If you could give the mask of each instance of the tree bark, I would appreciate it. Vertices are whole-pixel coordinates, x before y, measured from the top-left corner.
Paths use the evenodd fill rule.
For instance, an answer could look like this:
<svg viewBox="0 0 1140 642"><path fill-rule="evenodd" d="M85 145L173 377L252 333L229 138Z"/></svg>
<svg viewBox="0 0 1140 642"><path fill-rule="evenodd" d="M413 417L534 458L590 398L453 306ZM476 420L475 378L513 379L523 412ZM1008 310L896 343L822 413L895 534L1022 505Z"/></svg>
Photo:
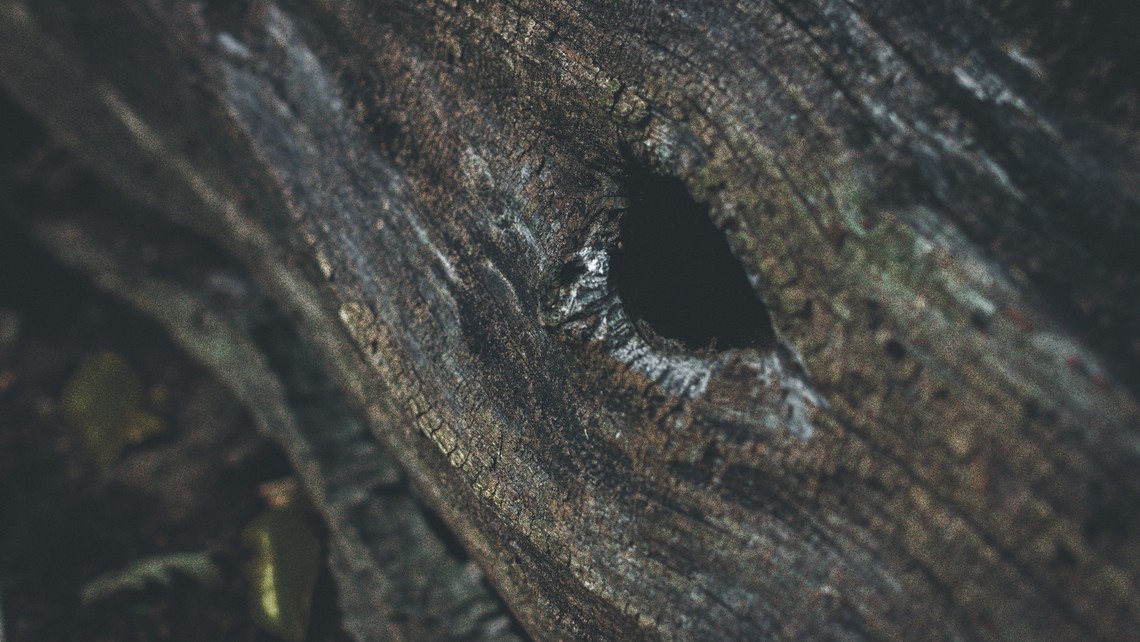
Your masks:
<svg viewBox="0 0 1140 642"><path fill-rule="evenodd" d="M1140 269L1140 204L1136 11L1098 2L1029 10L1007 3L747 0L735 3L383 1L0 0L0 81L7 92L132 203L121 216L16 217L58 256L160 320L251 407L261 426L283 443L328 520L347 618L358 638L513 637L502 603L535 639L681 638L1120 639L1140 625ZM437 511L503 601L431 523ZM246 295L219 301L208 276L229 273Z"/></svg>

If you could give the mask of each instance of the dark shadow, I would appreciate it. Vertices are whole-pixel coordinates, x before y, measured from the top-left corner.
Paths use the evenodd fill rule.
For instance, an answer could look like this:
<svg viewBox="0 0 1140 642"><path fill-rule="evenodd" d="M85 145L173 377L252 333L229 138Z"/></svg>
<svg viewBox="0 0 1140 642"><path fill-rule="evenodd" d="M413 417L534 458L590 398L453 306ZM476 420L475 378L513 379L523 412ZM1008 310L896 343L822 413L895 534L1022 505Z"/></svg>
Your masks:
<svg viewBox="0 0 1140 642"><path fill-rule="evenodd" d="M610 283L616 288L625 308L647 339L672 339L693 350L775 346L775 337L768 311L750 284L741 266L731 252L724 233L711 222L708 205L696 202L679 179L655 174L642 170L626 179L630 207L622 219L618 245L611 257Z"/></svg>

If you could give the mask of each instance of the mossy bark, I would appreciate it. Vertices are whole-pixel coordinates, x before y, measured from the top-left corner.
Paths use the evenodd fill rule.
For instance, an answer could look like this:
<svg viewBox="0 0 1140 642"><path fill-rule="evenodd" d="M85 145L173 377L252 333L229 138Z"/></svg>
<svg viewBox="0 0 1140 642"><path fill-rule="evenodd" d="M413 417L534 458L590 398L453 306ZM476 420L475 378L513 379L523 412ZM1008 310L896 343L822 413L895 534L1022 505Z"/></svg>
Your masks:
<svg viewBox="0 0 1140 642"><path fill-rule="evenodd" d="M1120 638L1140 625L1140 439L1140 271L1132 255L1140 239L1137 46L1110 7L1086 3L1030 14L1004 4L804 1L620 3L418 1L205 2L0 0L0 83L121 192L233 256L294 323L299 340L358 409L371 457L392 457L462 542L524 628L536 638ZM616 288L609 273L630 216L660 177L683 184L695 212L719 228L772 324L743 347L692 347L636 315L636 282ZM346 605L379 613L372 624L411 638L441 632L391 606L400 597L344 572ZM311 488L325 484L336 458L305 467L322 427L280 432ZM361 576L402 573L375 556L353 562ZM361 507L389 500L372 488L358 488ZM677 313L698 324L702 313L677 300ZM53 228L28 222L51 245ZM329 508L330 529L350 516Z"/></svg>

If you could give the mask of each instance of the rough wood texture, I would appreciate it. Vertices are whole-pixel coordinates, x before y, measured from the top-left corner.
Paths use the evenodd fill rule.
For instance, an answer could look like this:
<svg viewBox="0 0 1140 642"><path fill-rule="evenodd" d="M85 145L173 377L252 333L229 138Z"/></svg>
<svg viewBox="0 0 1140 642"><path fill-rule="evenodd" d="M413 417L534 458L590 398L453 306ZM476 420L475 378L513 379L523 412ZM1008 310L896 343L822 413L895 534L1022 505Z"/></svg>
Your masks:
<svg viewBox="0 0 1140 642"><path fill-rule="evenodd" d="M1136 8L1122 16L1112 3L1074 3L1029 12L1010 3L745 0L741 2L474 2L465 0L254 2L0 0L0 79L8 91L131 198L211 237L243 263L279 303L365 414L373 432L466 546L525 629L538 639L671 638L1115 639L1140 626L1140 408L1140 271L1132 255L1140 242ZM704 275L718 283L742 269L750 285L738 306L694 305L683 295L716 288L699 282L663 306L653 249L675 246L654 230L686 216L711 220L726 238L731 270ZM392 629L411 638L424 631L396 621ZM729 324L723 310L758 310Z"/></svg>

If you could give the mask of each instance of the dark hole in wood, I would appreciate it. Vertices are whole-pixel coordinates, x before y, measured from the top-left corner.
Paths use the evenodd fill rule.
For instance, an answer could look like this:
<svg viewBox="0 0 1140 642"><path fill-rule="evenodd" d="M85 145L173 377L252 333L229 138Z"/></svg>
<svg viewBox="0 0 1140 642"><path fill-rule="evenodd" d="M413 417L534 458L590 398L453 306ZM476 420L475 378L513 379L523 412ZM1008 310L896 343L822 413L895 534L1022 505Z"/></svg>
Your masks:
<svg viewBox="0 0 1140 642"><path fill-rule="evenodd" d="M618 245L611 257L610 283L617 291L627 312L643 333L677 341L690 349L767 347L775 345L775 337L768 311L750 284L741 266L731 252L725 235L710 219L708 206L695 201L680 179L642 172L629 178L627 184L630 206L622 220Z"/></svg>

